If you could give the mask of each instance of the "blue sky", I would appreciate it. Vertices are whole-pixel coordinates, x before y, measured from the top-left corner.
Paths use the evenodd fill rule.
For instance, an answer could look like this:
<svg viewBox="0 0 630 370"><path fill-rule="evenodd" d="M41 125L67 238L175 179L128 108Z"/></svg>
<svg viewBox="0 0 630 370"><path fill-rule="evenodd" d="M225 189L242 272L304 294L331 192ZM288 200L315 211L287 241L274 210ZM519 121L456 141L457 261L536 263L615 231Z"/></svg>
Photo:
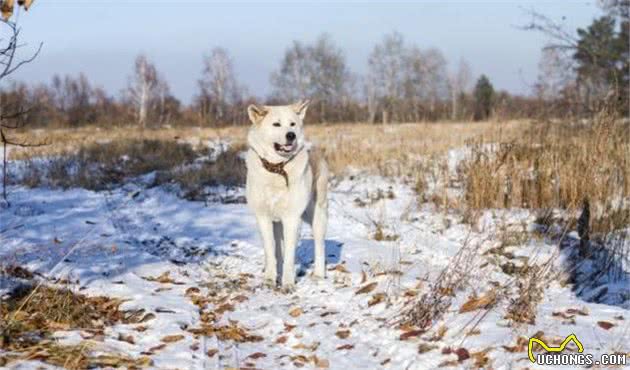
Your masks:
<svg viewBox="0 0 630 370"><path fill-rule="evenodd" d="M228 49L234 60L240 83L245 84L253 95L264 96L270 91L269 73L278 67L281 56L292 40L311 42L324 32L330 34L337 45L344 50L350 68L357 73L365 72L369 53L385 34L396 31L403 35L406 42L423 48L436 47L444 53L451 67L456 67L460 58L465 58L471 66L474 76L486 73L497 88L523 94L529 93L536 76L541 47L545 44L545 36L517 29L529 20L525 10L534 9L564 24L569 29L586 26L601 12L594 1L463 1L385 2L378 3L358 2L237 2L137 0L118 1L80 0L36 0L31 10L17 14L17 19L22 28L21 40L28 43L31 48L39 42L45 43L40 57L15 75L14 79L30 82L49 82L54 74L75 74L83 71L95 84L114 94L125 88L135 55L145 53L168 81L174 94L186 103L195 94L200 73L202 56L215 46L222 46Z"/></svg>

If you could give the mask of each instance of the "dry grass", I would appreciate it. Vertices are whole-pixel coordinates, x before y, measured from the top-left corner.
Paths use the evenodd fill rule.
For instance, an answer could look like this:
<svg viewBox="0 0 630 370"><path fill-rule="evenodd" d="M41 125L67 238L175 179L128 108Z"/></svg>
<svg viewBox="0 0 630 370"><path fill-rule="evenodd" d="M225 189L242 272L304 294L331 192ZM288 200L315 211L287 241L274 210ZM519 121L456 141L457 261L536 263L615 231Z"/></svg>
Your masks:
<svg viewBox="0 0 630 370"><path fill-rule="evenodd" d="M466 240L458 252L450 260L448 265L443 269L439 275L430 285L427 291L416 299L409 302L406 310L403 314L401 322L403 326L417 327L421 331L426 332L450 309L453 299L459 290L468 285L478 256L477 247Z"/></svg>
<svg viewBox="0 0 630 370"><path fill-rule="evenodd" d="M464 146L468 140L499 131L508 137L513 137L530 124L522 121L512 121L503 123L449 123L416 123L389 125L345 124L306 126L307 137L324 150L331 169L337 174L341 174L350 167L359 169L368 170L385 175L398 175L414 173L415 167L408 165L416 162L419 158L443 153L449 149ZM105 143L126 140L155 140L169 142L187 142L196 148L211 140L225 140L237 145L244 145L248 126L216 128L196 128L184 127L143 130L132 127L111 128L85 127L74 129L56 129L24 131L18 134L19 138L31 141L45 141L52 144L44 147L17 149L11 153L11 159L22 159L50 155L64 154L98 143Z"/></svg>
<svg viewBox="0 0 630 370"><path fill-rule="evenodd" d="M317 126L310 127L307 132L310 138L323 148L327 160L332 171L337 174L342 174L350 168L365 170L385 176L404 176L415 180L419 171L425 173L424 161L435 155L443 154L449 150L464 146L469 140L489 135L494 131L511 138L530 124L522 120L500 123L485 122L481 123L414 123L382 126L382 125L351 124L345 125Z"/></svg>
<svg viewBox="0 0 630 370"><path fill-rule="evenodd" d="M534 325L538 306L543 297L544 290L545 276L543 276L543 268L532 266L517 279L516 284L517 291L515 296L510 299L505 318L517 323L524 323Z"/></svg>
<svg viewBox="0 0 630 370"><path fill-rule="evenodd" d="M608 111L603 111L594 118L592 123L585 125L573 125L558 123L532 125L519 140L504 141L491 137L485 137L474 144L472 158L465 162L460 170L465 184L465 203L473 210L520 207L532 209L542 209L555 208L577 210L586 198L597 208L593 218L600 219L596 224L609 231L626 226L630 211L622 202L630 196L630 127Z"/></svg>
<svg viewBox="0 0 630 370"><path fill-rule="evenodd" d="M191 200L201 200L205 199L204 188L207 186L215 186L219 185L234 186L244 185L246 176L246 168L243 160L239 159L239 154L245 147L239 146L232 147L221 153L212 161L204 161L187 166L172 167L170 170L158 172L155 181L156 185L169 183L178 185L183 193L184 198Z"/></svg>
<svg viewBox="0 0 630 370"><path fill-rule="evenodd" d="M24 285L13 291L8 297L0 302L0 349L7 351L8 355L0 356L0 367L10 362L23 359L36 360L70 369L83 369L101 366L135 368L147 366L151 363L148 358L133 359L129 357L113 354L95 356L91 354L90 342L86 341L78 345L62 345L52 338L53 332L61 330L82 330L93 335L102 335L106 326L122 323L137 323L146 318L143 310L131 312L119 311L121 300L104 297L89 297L75 293L68 289L42 285L38 287L33 280L32 284ZM4 268L2 274L15 275L14 271L23 271L23 269L10 269ZM21 275L20 277L32 280L32 275Z"/></svg>

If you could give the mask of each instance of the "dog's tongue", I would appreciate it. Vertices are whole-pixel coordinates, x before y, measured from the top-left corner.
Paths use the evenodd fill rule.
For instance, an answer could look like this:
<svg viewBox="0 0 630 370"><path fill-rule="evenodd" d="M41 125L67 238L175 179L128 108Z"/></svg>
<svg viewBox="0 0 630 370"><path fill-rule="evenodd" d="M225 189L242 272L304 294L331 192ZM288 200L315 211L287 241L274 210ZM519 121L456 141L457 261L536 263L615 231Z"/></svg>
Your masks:
<svg viewBox="0 0 630 370"><path fill-rule="evenodd" d="M274 146L276 150L278 150L289 151L293 149L293 145L295 144L285 144L283 145L276 143L275 142Z"/></svg>

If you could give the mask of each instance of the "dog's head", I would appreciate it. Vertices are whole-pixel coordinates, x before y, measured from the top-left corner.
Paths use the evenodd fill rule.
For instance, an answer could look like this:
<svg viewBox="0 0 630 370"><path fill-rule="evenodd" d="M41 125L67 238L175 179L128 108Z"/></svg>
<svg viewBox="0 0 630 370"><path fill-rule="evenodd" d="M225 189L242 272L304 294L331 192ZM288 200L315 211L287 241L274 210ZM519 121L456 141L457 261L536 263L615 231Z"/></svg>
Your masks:
<svg viewBox="0 0 630 370"><path fill-rule="evenodd" d="M266 154L273 154L272 157L289 158L300 150L304 145L303 121L308 107L309 101L305 100L290 105L280 106L264 106L250 105L248 108L248 115L253 124L250 133L250 137L254 136L257 149L262 151Z"/></svg>

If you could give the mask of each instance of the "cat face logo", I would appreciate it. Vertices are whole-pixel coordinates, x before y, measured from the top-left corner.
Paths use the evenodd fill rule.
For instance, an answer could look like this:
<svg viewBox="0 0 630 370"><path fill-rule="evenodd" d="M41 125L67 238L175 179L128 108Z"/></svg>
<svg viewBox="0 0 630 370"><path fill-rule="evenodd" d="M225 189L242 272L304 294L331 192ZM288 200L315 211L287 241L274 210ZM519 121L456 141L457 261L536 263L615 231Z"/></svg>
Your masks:
<svg viewBox="0 0 630 370"><path fill-rule="evenodd" d="M581 353L585 350L582 344L578 339L575 334L571 334L564 339L560 346L556 347L550 347L544 342L540 339L533 337L529 339L528 348L528 354L529 358L532 363L536 363L536 359L533 353L533 344L538 343L545 351L550 352L562 352L568 344L569 342L573 341L578 348L578 352Z"/></svg>

